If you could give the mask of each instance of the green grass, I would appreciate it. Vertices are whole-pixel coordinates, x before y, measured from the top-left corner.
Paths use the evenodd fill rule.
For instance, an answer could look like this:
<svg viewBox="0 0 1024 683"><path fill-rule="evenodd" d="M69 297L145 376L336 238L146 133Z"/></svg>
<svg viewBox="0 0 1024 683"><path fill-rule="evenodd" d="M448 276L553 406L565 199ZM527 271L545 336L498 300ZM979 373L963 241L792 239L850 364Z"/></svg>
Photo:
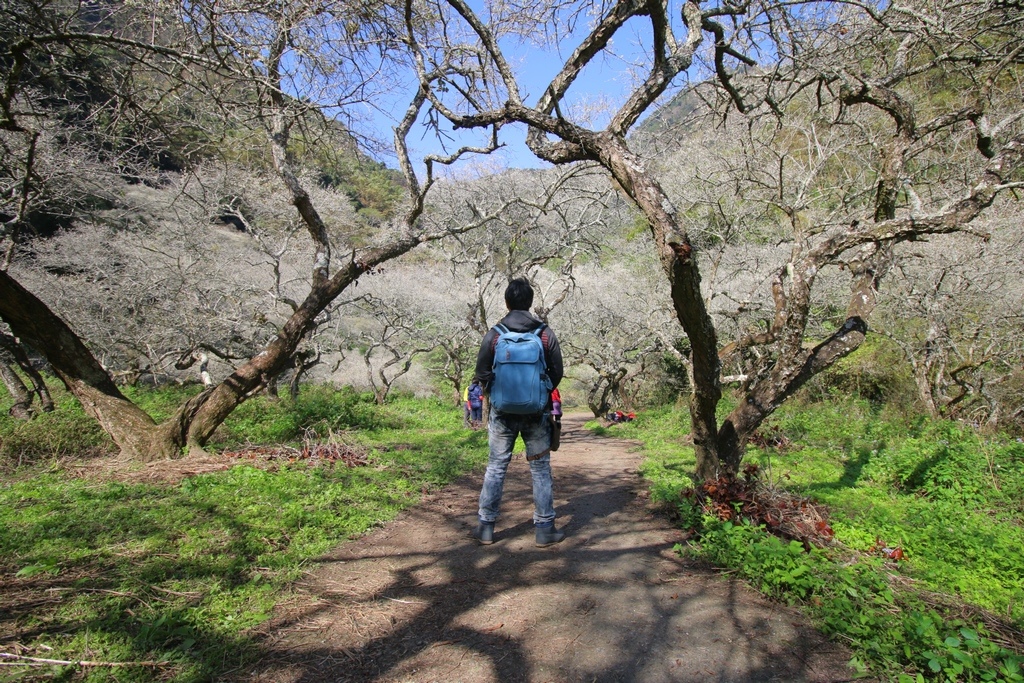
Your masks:
<svg viewBox="0 0 1024 683"><path fill-rule="evenodd" d="M1021 680L1020 657L995 645L994 634L958 614L957 604L986 610L1011 629L1024 630L1024 443L1005 437L980 437L975 431L952 423L890 413L864 401L848 400L810 404L789 403L762 428L790 439L792 445L783 449L749 450L745 461L758 463L770 482L828 505L834 530L846 550L806 553L800 544L786 545L757 528L697 518L702 535L700 544L688 549L719 565L735 569L767 593L807 609L824 629L852 646L861 667L880 677L896 680ZM647 457L642 468L656 500L679 508L682 518L693 524L694 512L678 494L690 486L695 456L685 440L689 417L684 410L662 409L643 413L640 419L622 427L622 434L643 440ZM878 541L907 553L897 569L871 554ZM895 570L904 580L890 583L885 574Z"/></svg>
<svg viewBox="0 0 1024 683"><path fill-rule="evenodd" d="M783 454L753 453L753 460L770 465L776 476L786 479L788 488L827 503L833 512L839 540L862 551L877 539L907 552L904 572L930 590L948 594L995 613L1024 630L1024 444L1008 438L981 438L974 430L944 421L894 421L872 416L869 411L841 410L847 420L835 419L837 407L791 408L781 412L773 421L785 434L792 430L794 422L806 423L819 413L823 414L802 437L809 447Z"/></svg>
<svg viewBox="0 0 1024 683"><path fill-rule="evenodd" d="M399 398L383 408L354 393L318 389L300 394L299 401L253 399L220 429L218 447L340 434L369 451L369 467L287 465L272 471L242 464L226 471L190 477L173 486L95 481L73 477L45 458L15 472L0 489L0 571L6 596L0 599L13 618L2 629L17 629L18 643L50 659L170 662L169 666L84 669L73 674L76 680L211 680L243 665L256 653L251 628L266 620L297 577L316 566L317 558L343 540L364 533L420 499L423 490L440 486L486 462L486 433L461 429L461 412L438 402ZM182 396L142 395L133 397L155 413L173 406ZM11 434L27 428L0 417L0 434ZM78 418L63 414L51 418L65 424ZM72 676L70 668L57 677Z"/></svg>
<svg viewBox="0 0 1024 683"><path fill-rule="evenodd" d="M31 671L74 680L214 680L250 661L257 649L250 629L267 619L297 578L331 547L381 524L418 500L423 489L441 486L486 461L486 433L461 429L461 413L445 404L399 396L382 408L356 392L311 388L294 401L255 399L242 405L217 432L212 449L340 438L370 452L368 468L285 466L272 470L246 466L188 478L173 486L78 479L61 468L65 459L113 452L109 440L62 391L54 391L59 410L27 423L0 416L0 461L8 475L0 488L0 572L5 630L32 653L54 659L169 662L168 667ZM752 526L699 518L700 544L681 549L738 572L770 596L806 609L822 629L853 648L856 665L873 675L898 681L964 680L1024 681L1018 656L1002 647L987 626L922 596L945 595L947 604L980 607L1020 630L1024 624L1024 444L1008 438L984 437L954 424L886 412L863 400L786 405L763 427L792 441L790 448L748 451L772 482L827 504L841 549L809 552ZM646 444L643 470L655 499L695 517L680 497L694 467L687 410L667 408L642 412L634 422L605 429ZM195 389L132 391L131 398L160 420ZM878 541L904 549L908 558L896 568L870 553Z"/></svg>
<svg viewBox="0 0 1024 683"><path fill-rule="evenodd" d="M28 421L12 419L7 416L12 402L6 392L0 393L0 472L21 466L52 463L66 456L79 457L114 452L116 448L111 440L100 428L97 422L85 414L77 400L54 383L50 386L56 408L53 412L43 413Z"/></svg>

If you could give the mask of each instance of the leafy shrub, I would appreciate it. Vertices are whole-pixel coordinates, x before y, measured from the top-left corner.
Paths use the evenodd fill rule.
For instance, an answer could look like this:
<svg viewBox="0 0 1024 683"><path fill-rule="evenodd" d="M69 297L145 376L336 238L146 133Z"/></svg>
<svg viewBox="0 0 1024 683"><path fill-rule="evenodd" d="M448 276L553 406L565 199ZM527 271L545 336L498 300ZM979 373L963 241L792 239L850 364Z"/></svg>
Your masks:
<svg viewBox="0 0 1024 683"><path fill-rule="evenodd" d="M918 435L907 438L889 448L881 449L865 469L865 474L877 483L905 494L922 494L934 500L953 499L974 506L995 502L1013 504L1018 501L1024 475L1024 444L1014 442L984 441L973 429L948 421L923 422ZM1008 485L1009 491L1004 491L1004 484Z"/></svg>
<svg viewBox="0 0 1024 683"><path fill-rule="evenodd" d="M853 353L842 359L827 371L812 378L802 393L808 401L827 400L836 396L843 396L866 400L874 405L898 406L902 409L909 409L916 404L916 391L910 366L897 346L881 335L869 335L863 344Z"/></svg>

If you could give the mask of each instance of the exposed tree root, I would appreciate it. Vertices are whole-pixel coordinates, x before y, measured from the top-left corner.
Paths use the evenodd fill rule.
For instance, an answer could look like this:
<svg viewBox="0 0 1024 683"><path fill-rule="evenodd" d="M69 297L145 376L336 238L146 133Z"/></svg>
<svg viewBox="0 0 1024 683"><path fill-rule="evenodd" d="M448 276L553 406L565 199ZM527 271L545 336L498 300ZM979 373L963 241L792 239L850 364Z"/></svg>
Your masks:
<svg viewBox="0 0 1024 683"><path fill-rule="evenodd" d="M764 484L760 477L760 468L753 464L747 464L739 478L724 477L704 482L700 487L684 491L683 496L707 513L723 520L737 521L746 519L757 525L764 525L769 532L784 538L801 541L806 547L825 547L833 544L834 533L828 522L827 508L804 497L797 496L781 489Z"/></svg>

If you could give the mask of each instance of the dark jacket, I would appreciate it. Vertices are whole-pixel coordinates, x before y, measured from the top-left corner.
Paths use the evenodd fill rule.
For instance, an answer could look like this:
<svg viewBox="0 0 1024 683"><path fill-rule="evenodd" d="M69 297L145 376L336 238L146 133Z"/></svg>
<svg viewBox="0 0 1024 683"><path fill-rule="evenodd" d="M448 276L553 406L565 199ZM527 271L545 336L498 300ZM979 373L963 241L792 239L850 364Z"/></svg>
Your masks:
<svg viewBox="0 0 1024 683"><path fill-rule="evenodd" d="M477 384L471 384L468 389L467 396L471 407L476 408L480 407L483 391L482 385Z"/></svg>
<svg viewBox="0 0 1024 683"><path fill-rule="evenodd" d="M492 327L483 338L477 360L475 376L483 385L485 393L489 393L493 377L494 350L499 333ZM553 387L557 387L564 374L562 354L555 333L546 325L541 334L547 368L547 373ZM513 310L499 322L513 332L528 332L534 330L543 323L527 311Z"/></svg>

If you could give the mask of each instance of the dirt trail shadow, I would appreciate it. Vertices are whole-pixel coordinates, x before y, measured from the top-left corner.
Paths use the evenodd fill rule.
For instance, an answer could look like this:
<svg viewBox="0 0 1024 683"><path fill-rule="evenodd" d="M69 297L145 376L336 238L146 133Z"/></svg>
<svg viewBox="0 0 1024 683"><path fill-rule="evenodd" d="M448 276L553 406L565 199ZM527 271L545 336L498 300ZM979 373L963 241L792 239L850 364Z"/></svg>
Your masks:
<svg viewBox="0 0 1024 683"><path fill-rule="evenodd" d="M480 482L479 474L451 485L372 534L339 547L314 573L305 587L309 601L286 608L264 629L265 658L244 679L256 681L435 681L467 683L565 681L850 681L849 654L808 626L800 614L763 600L745 585L684 561L672 549L682 536L668 521L648 511L636 468L640 458L627 442L583 432L584 415L565 416L562 447L554 456L556 509L568 538L556 547L534 548L528 466L520 456L510 468L494 546L480 547L471 537Z"/></svg>

